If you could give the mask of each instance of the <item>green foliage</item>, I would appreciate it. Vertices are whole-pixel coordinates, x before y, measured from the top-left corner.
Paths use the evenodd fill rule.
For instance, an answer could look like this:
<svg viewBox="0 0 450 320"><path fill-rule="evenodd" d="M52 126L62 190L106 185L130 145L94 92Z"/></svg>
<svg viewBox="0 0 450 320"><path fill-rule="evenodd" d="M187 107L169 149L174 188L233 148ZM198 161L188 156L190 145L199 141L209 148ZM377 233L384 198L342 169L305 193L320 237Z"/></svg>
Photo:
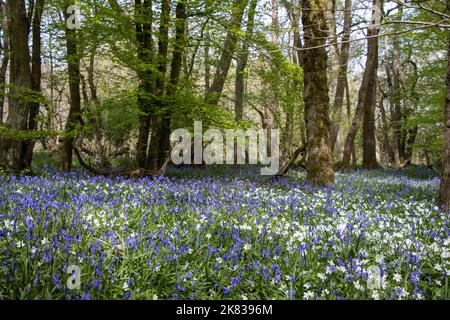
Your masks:
<svg viewBox="0 0 450 320"><path fill-rule="evenodd" d="M131 91L105 99L102 103L101 107L101 112L103 116L103 123L106 136L111 143L115 146L118 147L124 144L132 136L133 132L138 126L138 114L135 93Z"/></svg>

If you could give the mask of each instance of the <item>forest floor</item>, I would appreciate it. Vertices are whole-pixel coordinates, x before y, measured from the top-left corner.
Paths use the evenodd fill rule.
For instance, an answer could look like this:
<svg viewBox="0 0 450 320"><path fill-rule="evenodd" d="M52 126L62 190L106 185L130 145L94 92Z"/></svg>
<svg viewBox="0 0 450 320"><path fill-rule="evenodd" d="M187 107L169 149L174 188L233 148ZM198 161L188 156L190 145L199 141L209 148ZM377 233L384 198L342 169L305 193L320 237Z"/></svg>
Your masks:
<svg viewBox="0 0 450 320"><path fill-rule="evenodd" d="M171 170L165 178L151 178L134 181L90 176L80 171L65 175L47 169L32 177L0 176L0 299L190 299L450 299L450 217L438 210L435 200L440 180L435 173L421 168L410 168L400 171L353 171L337 174L335 188L318 189L308 184L303 172L292 172L288 177L275 180L260 176L254 168L235 169L215 168L202 170L186 169ZM66 285L74 279L68 272L68 266L76 266L81 272L79 289Z"/></svg>

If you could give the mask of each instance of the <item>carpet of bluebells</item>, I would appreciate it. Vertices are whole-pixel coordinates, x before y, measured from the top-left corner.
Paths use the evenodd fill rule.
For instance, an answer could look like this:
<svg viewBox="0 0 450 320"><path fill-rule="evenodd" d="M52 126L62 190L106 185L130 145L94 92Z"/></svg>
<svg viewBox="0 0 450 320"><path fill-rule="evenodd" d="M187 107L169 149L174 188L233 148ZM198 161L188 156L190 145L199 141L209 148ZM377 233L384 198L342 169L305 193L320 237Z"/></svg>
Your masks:
<svg viewBox="0 0 450 320"><path fill-rule="evenodd" d="M294 172L288 177L276 180L258 176L258 169L246 168L217 170L180 169L171 171L167 177L132 181L121 178L94 177L82 172L63 175L49 169L33 177L0 176L0 299L450 299L450 216L440 211L434 201L439 185L439 178L434 173L416 168L399 171L355 171L337 174L336 187L317 189L306 182L304 173ZM70 290L68 266L77 265L81 271L81 287Z"/></svg>

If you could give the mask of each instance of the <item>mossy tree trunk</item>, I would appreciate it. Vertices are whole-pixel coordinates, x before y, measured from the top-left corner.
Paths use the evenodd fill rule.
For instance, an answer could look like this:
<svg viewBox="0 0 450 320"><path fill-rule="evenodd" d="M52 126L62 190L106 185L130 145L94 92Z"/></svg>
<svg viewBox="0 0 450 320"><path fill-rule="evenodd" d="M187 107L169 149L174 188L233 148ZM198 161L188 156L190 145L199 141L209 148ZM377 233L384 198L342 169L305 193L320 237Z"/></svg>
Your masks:
<svg viewBox="0 0 450 320"><path fill-rule="evenodd" d="M319 185L334 185L333 155L329 144L330 132L330 125L329 104L327 71L328 65L328 58L326 48L327 28L326 16L327 4L327 0L305 0L303 3L303 12L302 21L304 28L304 46L306 50L303 57L304 61L304 91L305 113L307 132L308 165L307 163L308 180Z"/></svg>

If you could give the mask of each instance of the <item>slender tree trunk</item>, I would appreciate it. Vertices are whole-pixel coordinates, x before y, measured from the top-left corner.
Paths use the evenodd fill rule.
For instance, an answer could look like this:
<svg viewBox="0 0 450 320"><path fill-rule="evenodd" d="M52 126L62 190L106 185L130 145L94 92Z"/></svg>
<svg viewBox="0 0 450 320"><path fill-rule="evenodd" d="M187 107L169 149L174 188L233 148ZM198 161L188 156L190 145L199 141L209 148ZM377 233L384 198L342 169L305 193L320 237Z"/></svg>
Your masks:
<svg viewBox="0 0 450 320"><path fill-rule="evenodd" d="M5 101L6 85L6 75L9 62L9 49L8 28L6 8L5 4L3 0L1 0L0 3L1 27L3 34L3 38L0 44L0 51L2 55L2 60L0 66L0 124L3 123L3 117Z"/></svg>
<svg viewBox="0 0 450 320"><path fill-rule="evenodd" d="M348 60L349 62L350 39L352 19L352 15L351 11L352 5L352 0L345 0L344 27L344 33L342 39L342 45L339 54L339 60L338 77L333 109L333 121L331 129L331 136L330 140L331 149L334 150L337 139L339 133L342 120L344 96L347 82Z"/></svg>
<svg viewBox="0 0 450 320"><path fill-rule="evenodd" d="M400 40L400 35L396 34L393 37L392 70L392 97L393 103L392 122L394 141L395 150L396 166L398 166L404 162L405 158L405 145L403 137L402 138L403 126L402 121L403 117L402 112L401 95L402 95L400 82L401 74ZM403 6L399 7L400 20L402 19L403 11ZM394 30L399 31L399 26Z"/></svg>
<svg viewBox="0 0 450 320"><path fill-rule="evenodd" d="M448 37L448 51L447 55L448 61L448 71L446 81L446 90L445 123L444 147L443 158L443 172L442 176L440 193L440 197L439 201L441 206L445 209L450 211L450 34Z"/></svg>
<svg viewBox="0 0 450 320"><path fill-rule="evenodd" d="M248 15L246 31L246 35L239 53L236 72L235 89L236 98L235 99L235 114L236 122L241 122L243 117L244 97L244 80L245 72L247 65L249 53L249 43L253 36L254 24L256 8L257 4L257 0L251 0L250 7Z"/></svg>
<svg viewBox="0 0 450 320"><path fill-rule="evenodd" d="M23 131L27 130L28 126L28 119L30 108L30 96L32 88L32 81L28 40L28 20L26 14L25 2L22 0L8 0L6 3L6 8L8 20L8 32L10 43L10 76L9 105L7 123L11 129ZM1 141L2 148L0 158L0 162L11 169L19 171L26 167L25 158L25 151L26 143L21 141L9 141Z"/></svg>
<svg viewBox="0 0 450 320"><path fill-rule="evenodd" d="M34 6L34 15L32 23L32 38L33 42L32 51L32 89L36 97L41 91L41 80L42 76L41 65L41 27L42 15L44 7L44 0L37 0ZM30 106L30 112L29 117L28 130L37 130L37 117L39 113L40 101L33 101ZM27 141L26 147L25 162L25 166L31 167L35 144L35 140Z"/></svg>
<svg viewBox="0 0 450 320"><path fill-rule="evenodd" d="M383 135L383 161L382 161L384 166L389 166L390 161L391 157L390 158L391 153L390 148L389 134L388 127L386 112L384 105L384 98L382 98L381 103L380 101L379 107L381 114L381 123Z"/></svg>
<svg viewBox="0 0 450 320"><path fill-rule="evenodd" d="M211 84L211 74L210 55L210 50L208 36L206 36L206 41L204 49L204 53L205 73L204 79L205 83L205 97L206 97L208 92L209 92Z"/></svg>
<svg viewBox="0 0 450 320"><path fill-rule="evenodd" d="M90 121L93 127L93 132L96 149L96 156L99 163L101 167L106 167L110 166L106 153L106 149L104 145L104 141L103 124L102 117L101 113L99 109L100 105L100 100L97 93L97 88L95 83L94 72L95 60L96 48L95 45L90 53L89 60L89 66L86 67L87 71L89 88L91 99L91 103L90 104L93 108Z"/></svg>
<svg viewBox="0 0 450 320"><path fill-rule="evenodd" d="M63 145L63 149L60 166L61 171L68 172L72 170L73 149L77 126L83 122L82 118L81 107L80 82L80 55L78 51L78 46L77 33L76 29L70 29L66 27L65 33L67 50L67 59L69 79L70 103L70 108L65 130L65 135ZM69 14L67 13L67 9L70 5L70 1L65 1L65 7L64 14L67 20L69 18Z"/></svg>
<svg viewBox="0 0 450 320"><path fill-rule="evenodd" d="M207 93L205 101L211 105L216 105L219 103L230 67L233 56L236 50L238 37L236 30L240 30L243 17L247 3L247 0L234 0L231 10L232 10L232 15L228 33L224 44L224 48L217 68L213 82Z"/></svg>
<svg viewBox="0 0 450 320"><path fill-rule="evenodd" d="M301 48L302 50L303 45L300 32L300 28L299 24L300 16L299 8L293 5L290 1L286 0L281 0L283 5L287 11L289 18L292 30L293 30L293 44L294 50L293 59L293 63L303 67L303 61Z"/></svg>
<svg viewBox="0 0 450 320"><path fill-rule="evenodd" d="M304 91L305 113L307 132L308 165L307 163L308 181L322 185L334 185L333 157L329 144L330 132L329 104L327 71L328 65L328 58L325 46L328 28L326 20L327 0L306 0L302 2L304 10L302 18L304 29L304 40L306 50L304 56Z"/></svg>

